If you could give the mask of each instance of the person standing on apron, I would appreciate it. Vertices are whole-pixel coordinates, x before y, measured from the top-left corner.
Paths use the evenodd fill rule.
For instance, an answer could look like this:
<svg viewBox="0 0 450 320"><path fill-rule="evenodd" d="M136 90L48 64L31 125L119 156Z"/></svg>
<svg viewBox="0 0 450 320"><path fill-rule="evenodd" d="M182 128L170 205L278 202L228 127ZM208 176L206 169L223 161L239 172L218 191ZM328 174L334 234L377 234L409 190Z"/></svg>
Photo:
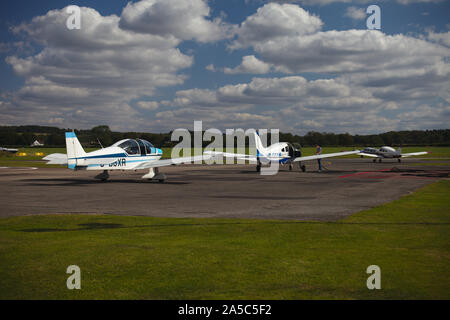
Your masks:
<svg viewBox="0 0 450 320"><path fill-rule="evenodd" d="M322 148L318 145L316 145L316 155L318 155L322 154ZM317 159L319 168L318 172L321 172L322 170L321 159Z"/></svg>

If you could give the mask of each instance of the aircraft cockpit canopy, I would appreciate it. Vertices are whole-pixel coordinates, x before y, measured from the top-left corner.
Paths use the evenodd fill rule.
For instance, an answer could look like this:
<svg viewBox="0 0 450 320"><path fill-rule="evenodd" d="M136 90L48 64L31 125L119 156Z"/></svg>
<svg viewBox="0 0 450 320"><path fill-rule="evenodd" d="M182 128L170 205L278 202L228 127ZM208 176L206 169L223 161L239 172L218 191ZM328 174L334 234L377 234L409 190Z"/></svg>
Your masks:
<svg viewBox="0 0 450 320"><path fill-rule="evenodd" d="M136 140L132 139L128 139L118 145L118 147L122 148L127 154L131 155L135 155L140 154L140 149L138 144Z"/></svg>
<svg viewBox="0 0 450 320"><path fill-rule="evenodd" d="M396 150L390 147L384 146L385 147L381 147L380 150L382 152L392 152Z"/></svg>
<svg viewBox="0 0 450 320"><path fill-rule="evenodd" d="M368 147L370 148L365 148L363 151L367 153L377 153L377 149L373 148L372 148Z"/></svg>
<svg viewBox="0 0 450 320"><path fill-rule="evenodd" d="M128 139L124 140L117 143L117 146L121 148L129 155L145 155L152 154L156 153L156 150L154 146L149 142L145 140L141 139Z"/></svg>

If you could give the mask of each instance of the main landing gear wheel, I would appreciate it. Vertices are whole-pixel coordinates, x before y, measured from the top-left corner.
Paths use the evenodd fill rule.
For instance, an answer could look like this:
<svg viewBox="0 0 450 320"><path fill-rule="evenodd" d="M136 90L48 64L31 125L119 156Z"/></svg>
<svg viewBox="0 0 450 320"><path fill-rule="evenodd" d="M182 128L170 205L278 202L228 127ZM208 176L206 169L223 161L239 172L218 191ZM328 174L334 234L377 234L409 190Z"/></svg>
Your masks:
<svg viewBox="0 0 450 320"><path fill-rule="evenodd" d="M375 163L377 159L375 159L377 158L373 159L374 164Z"/></svg>
<svg viewBox="0 0 450 320"><path fill-rule="evenodd" d="M299 164L299 169L303 172L307 171L306 170L306 169L305 165L302 165L300 161L299 163L298 166Z"/></svg>
<svg viewBox="0 0 450 320"><path fill-rule="evenodd" d="M108 181L106 180L110 177L108 172L109 171L105 170L104 171L96 176L95 175L95 179L101 180L103 182Z"/></svg>
<svg viewBox="0 0 450 320"><path fill-rule="evenodd" d="M399 157L398 160L399 164L401 161L401 159Z"/></svg>
<svg viewBox="0 0 450 320"><path fill-rule="evenodd" d="M257 162L256 171L259 172L261 171L261 163L258 158Z"/></svg>
<svg viewBox="0 0 450 320"><path fill-rule="evenodd" d="M160 173L158 168L150 168L148 173L145 175L141 177L144 179L151 180L155 181L156 179L159 183L163 183L165 181L166 177L167 176L163 173Z"/></svg>
<svg viewBox="0 0 450 320"><path fill-rule="evenodd" d="M293 165L291 164L289 164L289 171L292 171L293 169Z"/></svg>
<svg viewBox="0 0 450 320"><path fill-rule="evenodd" d="M382 161L381 157L378 162L381 163Z"/></svg>

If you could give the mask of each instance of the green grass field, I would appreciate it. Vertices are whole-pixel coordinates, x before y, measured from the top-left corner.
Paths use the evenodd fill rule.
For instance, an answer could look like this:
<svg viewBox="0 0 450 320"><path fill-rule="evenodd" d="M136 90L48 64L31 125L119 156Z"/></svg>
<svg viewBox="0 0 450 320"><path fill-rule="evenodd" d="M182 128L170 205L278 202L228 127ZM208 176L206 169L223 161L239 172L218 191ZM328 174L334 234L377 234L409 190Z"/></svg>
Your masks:
<svg viewBox="0 0 450 320"><path fill-rule="evenodd" d="M178 219L100 215L63 215L29 216L0 219L0 299L422 299L450 299L450 180L445 180L433 184L391 203L361 212L336 223L221 219ZM66 267L76 264L81 268L82 290L67 290L66 285ZM381 290L368 290L366 268L375 264L381 267Z"/></svg>

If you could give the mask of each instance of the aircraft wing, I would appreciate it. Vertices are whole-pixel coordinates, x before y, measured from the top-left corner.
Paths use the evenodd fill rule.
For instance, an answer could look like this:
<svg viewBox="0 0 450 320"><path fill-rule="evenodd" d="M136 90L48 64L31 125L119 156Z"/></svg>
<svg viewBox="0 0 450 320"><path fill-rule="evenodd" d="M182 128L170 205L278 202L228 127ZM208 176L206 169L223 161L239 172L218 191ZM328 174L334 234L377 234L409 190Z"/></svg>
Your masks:
<svg viewBox="0 0 450 320"><path fill-rule="evenodd" d="M359 155L364 156L376 158L379 158L380 156L373 154L361 152L360 151Z"/></svg>
<svg viewBox="0 0 450 320"><path fill-rule="evenodd" d="M413 153L404 153L400 156L405 157L415 156L427 154L430 152L417 152Z"/></svg>
<svg viewBox="0 0 450 320"><path fill-rule="evenodd" d="M52 154L45 156L47 157L42 158L43 160L48 161L47 164L54 164L67 165L68 163L67 154L58 153L54 153Z"/></svg>
<svg viewBox="0 0 450 320"><path fill-rule="evenodd" d="M244 160L257 163L257 159L256 156L252 155L240 154L231 153L221 152L209 151L205 151L204 154L206 155L210 155L212 159L214 157L219 157L234 158L238 160Z"/></svg>
<svg viewBox="0 0 450 320"><path fill-rule="evenodd" d="M325 158L335 157L349 155L355 154L359 154L360 152L360 150L355 150L353 151L348 151L333 153L317 155L310 156L298 157L292 160L293 162L304 161L320 159Z"/></svg>
<svg viewBox="0 0 450 320"><path fill-rule="evenodd" d="M202 155L190 157L184 157L169 159L160 160L148 162L144 162L134 168L132 168L136 170L154 168L173 165L188 164L199 161L205 161L211 159L212 155Z"/></svg>
<svg viewBox="0 0 450 320"><path fill-rule="evenodd" d="M320 159L324 158L342 156L346 155L357 154L361 151L358 150L354 150L356 151L351 151L334 153L318 155L299 157L296 158L291 161L293 161L297 162L298 161L303 161ZM206 151L205 154L207 154L215 156L220 156L234 158L241 160L246 160L252 162L257 162L257 157L253 155L237 154L220 152Z"/></svg>
<svg viewBox="0 0 450 320"><path fill-rule="evenodd" d="M166 166L182 164L190 163L198 161L203 161L208 160L213 156L209 155L202 155L198 156L190 157L186 157L171 159L161 160L149 162L144 162L133 169L143 169L159 167ZM42 159L49 162L46 164L55 164L66 165L68 162L66 154L56 153L47 156Z"/></svg>

